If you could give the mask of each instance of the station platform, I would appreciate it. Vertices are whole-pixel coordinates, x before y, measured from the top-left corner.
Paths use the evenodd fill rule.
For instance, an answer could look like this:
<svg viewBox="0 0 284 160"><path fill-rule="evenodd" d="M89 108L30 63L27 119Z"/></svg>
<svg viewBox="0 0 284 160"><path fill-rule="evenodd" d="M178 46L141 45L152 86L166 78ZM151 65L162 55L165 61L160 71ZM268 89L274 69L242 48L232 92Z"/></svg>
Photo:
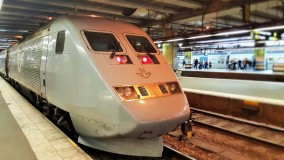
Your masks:
<svg viewBox="0 0 284 160"><path fill-rule="evenodd" d="M263 81L284 82L284 72L274 72L271 70L237 70L217 69L201 70L191 69L179 69L178 72L181 72L180 75L186 77L191 77L210 78L229 79L247 80L262 81Z"/></svg>
<svg viewBox="0 0 284 160"><path fill-rule="evenodd" d="M178 77L184 91L189 101L190 107L191 107L225 115L236 117L269 125L284 128L283 118L284 112L284 82L259 81L245 80L226 79L210 78L188 77Z"/></svg>
<svg viewBox="0 0 284 160"><path fill-rule="evenodd" d="M0 77L0 145L0 160L32 160L36 159L41 160L67 160L74 159L87 160L92 159L78 146L62 132L52 123L46 118L12 87L5 80Z"/></svg>

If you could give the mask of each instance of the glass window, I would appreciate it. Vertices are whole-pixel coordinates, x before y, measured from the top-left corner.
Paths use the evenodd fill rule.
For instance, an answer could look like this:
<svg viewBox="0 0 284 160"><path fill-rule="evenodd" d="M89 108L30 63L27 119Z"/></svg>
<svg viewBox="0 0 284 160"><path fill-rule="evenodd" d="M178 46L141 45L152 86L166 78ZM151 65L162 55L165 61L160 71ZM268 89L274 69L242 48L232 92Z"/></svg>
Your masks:
<svg viewBox="0 0 284 160"><path fill-rule="evenodd" d="M94 32L84 31L85 35L91 47L94 51L106 51L110 52L114 51L121 52L123 51L121 47L113 34L109 33Z"/></svg>
<svg viewBox="0 0 284 160"><path fill-rule="evenodd" d="M126 36L128 40L136 52L143 53L157 53L156 49L153 46L146 37L140 36L128 35Z"/></svg>
<svg viewBox="0 0 284 160"><path fill-rule="evenodd" d="M65 37L65 31L60 31L60 33L59 31L57 35L56 46L56 51L55 49L56 54L62 54L64 49Z"/></svg>

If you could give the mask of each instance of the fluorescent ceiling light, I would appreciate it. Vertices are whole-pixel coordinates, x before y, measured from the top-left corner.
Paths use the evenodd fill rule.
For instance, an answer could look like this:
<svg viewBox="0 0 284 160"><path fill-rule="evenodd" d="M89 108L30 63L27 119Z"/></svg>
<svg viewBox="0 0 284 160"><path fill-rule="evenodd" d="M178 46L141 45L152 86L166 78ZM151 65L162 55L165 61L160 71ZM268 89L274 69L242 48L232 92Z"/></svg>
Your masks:
<svg viewBox="0 0 284 160"><path fill-rule="evenodd" d="M3 3L3 0L0 0L0 11Z"/></svg>
<svg viewBox="0 0 284 160"><path fill-rule="evenodd" d="M19 40L8 40L8 42L17 42Z"/></svg>
<svg viewBox="0 0 284 160"><path fill-rule="evenodd" d="M183 38L178 38L180 39L172 39L166 41L168 42L172 42L184 40Z"/></svg>
<svg viewBox="0 0 284 160"><path fill-rule="evenodd" d="M162 43L164 41L156 41L153 43Z"/></svg>
<svg viewBox="0 0 284 160"><path fill-rule="evenodd" d="M276 26L270 27L258 28L254 30L261 31L274 30L280 29L284 29L284 25L280 25L282 26Z"/></svg>
<svg viewBox="0 0 284 160"><path fill-rule="evenodd" d="M180 48L193 48L193 46L183 46L185 47L181 46Z"/></svg>
<svg viewBox="0 0 284 160"><path fill-rule="evenodd" d="M239 31L234 31L224 32L216 34L213 35L217 36L228 35L240 34L244 33L248 33L251 31L247 30L237 30Z"/></svg>
<svg viewBox="0 0 284 160"><path fill-rule="evenodd" d="M246 37L231 38L217 39L211 40L197 41L195 42L198 43L214 43L221 42L234 41L249 40L251 39L251 36L244 36ZM283 36L284 38L284 33Z"/></svg>
<svg viewBox="0 0 284 160"><path fill-rule="evenodd" d="M201 36L197 36L186 38L189 39L195 39L202 38L211 37L213 35L199 35Z"/></svg>

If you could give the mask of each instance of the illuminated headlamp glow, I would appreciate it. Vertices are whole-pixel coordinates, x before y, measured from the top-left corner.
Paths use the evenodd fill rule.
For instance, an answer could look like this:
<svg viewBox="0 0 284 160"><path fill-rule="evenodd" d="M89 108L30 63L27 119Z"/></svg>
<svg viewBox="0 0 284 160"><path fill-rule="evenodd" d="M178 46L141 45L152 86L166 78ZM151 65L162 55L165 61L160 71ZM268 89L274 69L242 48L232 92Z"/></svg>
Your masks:
<svg viewBox="0 0 284 160"><path fill-rule="evenodd" d="M116 56L116 59L119 64L126 64L128 59L127 58L126 56Z"/></svg>
<svg viewBox="0 0 284 160"><path fill-rule="evenodd" d="M181 88L180 90L179 86L177 82L169 82L171 83L166 83L170 92L172 93L170 94L181 93Z"/></svg>
<svg viewBox="0 0 284 160"><path fill-rule="evenodd" d="M176 85L177 84L173 83L169 85L169 88L171 92L174 92L176 89Z"/></svg>
<svg viewBox="0 0 284 160"><path fill-rule="evenodd" d="M121 98L121 99L126 101L130 100L134 100L139 99L139 97L135 90L133 86L123 86L121 87L115 87L116 90L118 94Z"/></svg>
<svg viewBox="0 0 284 160"><path fill-rule="evenodd" d="M148 58L147 57L143 57L142 60L145 64L148 60Z"/></svg>
<svg viewBox="0 0 284 160"><path fill-rule="evenodd" d="M143 56L139 57L139 58L142 64L152 64L152 62L150 58L148 57L150 56Z"/></svg>

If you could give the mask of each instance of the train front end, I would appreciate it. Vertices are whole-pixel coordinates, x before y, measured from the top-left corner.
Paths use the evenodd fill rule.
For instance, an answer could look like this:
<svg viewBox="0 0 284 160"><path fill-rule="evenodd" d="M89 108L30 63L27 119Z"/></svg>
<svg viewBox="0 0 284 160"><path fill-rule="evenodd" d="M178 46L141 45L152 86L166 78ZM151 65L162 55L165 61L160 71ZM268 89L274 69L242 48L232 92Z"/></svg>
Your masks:
<svg viewBox="0 0 284 160"><path fill-rule="evenodd" d="M161 135L166 134L174 129L189 118L190 110L187 100L177 79L172 69L158 49L146 33L140 29L132 25L122 22L104 19L97 19L92 26L97 28L81 30L81 35L83 38L89 58L97 75L96 84L104 84L93 88L98 91L96 98L94 96L94 101L97 105L84 113L84 118L71 114L72 121L76 129L80 133L79 142L85 145L110 152L129 155L158 157L162 156L163 142Z"/></svg>

